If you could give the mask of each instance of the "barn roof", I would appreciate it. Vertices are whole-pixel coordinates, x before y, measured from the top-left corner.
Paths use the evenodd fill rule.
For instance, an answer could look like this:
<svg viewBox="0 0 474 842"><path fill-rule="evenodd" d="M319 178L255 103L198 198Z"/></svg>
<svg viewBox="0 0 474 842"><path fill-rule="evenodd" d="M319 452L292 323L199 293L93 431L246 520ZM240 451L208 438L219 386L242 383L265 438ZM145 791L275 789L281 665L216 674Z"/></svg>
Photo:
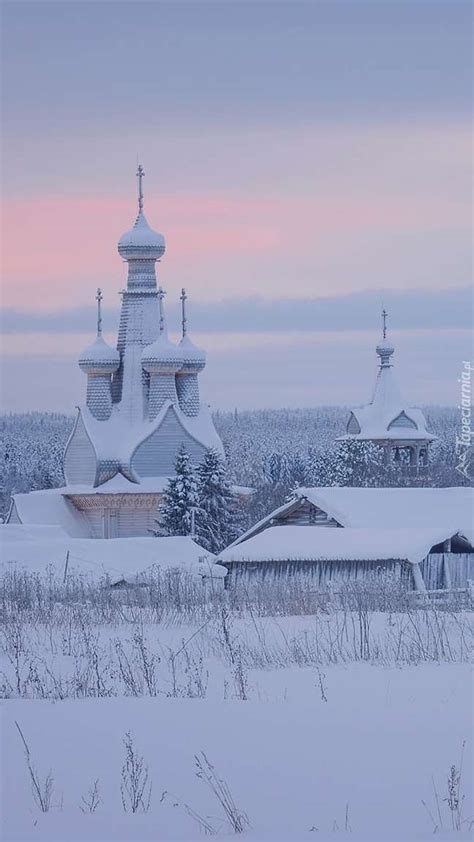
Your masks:
<svg viewBox="0 0 474 842"><path fill-rule="evenodd" d="M220 554L218 560L223 562L308 561L386 561L391 560L408 561L415 564L421 562L429 552L432 546L450 537L442 528L400 529L348 528L320 528L313 526L280 525L267 528L242 543L233 545Z"/></svg>
<svg viewBox="0 0 474 842"><path fill-rule="evenodd" d="M236 540L232 546L242 543L271 525L273 520L282 520L298 501L306 499L344 527L360 529L364 528L399 531L406 529L440 531L445 533L443 540L459 533L474 545L473 509L474 497L473 489L465 487L437 488L367 488L345 487L301 487L296 490L291 500L272 512Z"/></svg>

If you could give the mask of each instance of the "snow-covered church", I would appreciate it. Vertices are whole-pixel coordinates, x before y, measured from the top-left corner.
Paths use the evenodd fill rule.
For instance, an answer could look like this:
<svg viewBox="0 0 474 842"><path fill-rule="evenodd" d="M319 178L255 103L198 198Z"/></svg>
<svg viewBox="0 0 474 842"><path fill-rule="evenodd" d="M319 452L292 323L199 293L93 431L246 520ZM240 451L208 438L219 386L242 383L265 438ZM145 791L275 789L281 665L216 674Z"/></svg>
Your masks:
<svg viewBox="0 0 474 842"><path fill-rule="evenodd" d="M97 337L80 355L78 364L87 377L86 402L80 406L64 455L66 487L15 495L8 522L59 525L74 537L112 538L149 535L157 516L157 509L168 479L173 473L178 450L184 444L194 463L199 463L211 447L223 455L222 443L215 429L209 409L200 399L199 375L206 365L206 354L192 342L187 331L186 292L181 291L182 336L178 345L169 340L164 305L165 292L157 283L156 268L165 252L165 238L149 226L143 210L143 168L138 166L138 214L133 228L122 235L118 243L118 252L128 265L127 286L123 289L117 347L108 346L102 335L101 290L97 291Z"/></svg>

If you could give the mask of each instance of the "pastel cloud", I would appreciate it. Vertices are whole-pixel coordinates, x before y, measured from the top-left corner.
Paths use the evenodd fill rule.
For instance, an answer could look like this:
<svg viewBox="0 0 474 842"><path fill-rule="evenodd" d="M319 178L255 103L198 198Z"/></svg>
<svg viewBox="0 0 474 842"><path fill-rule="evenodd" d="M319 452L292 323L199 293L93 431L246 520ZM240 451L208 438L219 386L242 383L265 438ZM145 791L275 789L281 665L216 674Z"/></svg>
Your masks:
<svg viewBox="0 0 474 842"><path fill-rule="evenodd" d="M250 336L246 334L196 337L208 351L208 364L201 378L203 395L215 408L296 407L326 404L357 405L369 400L376 372L373 333L344 333L301 335L290 333L283 337L269 334ZM36 409L72 412L75 405L85 397L85 378L77 364L77 351L85 336L55 335L48 343L47 353L37 354L35 342L41 337L29 336L29 348L23 343L22 352L8 357L4 366L2 392L4 410L12 411ZM463 359L468 359L470 344L468 331L435 330L395 333L397 376L408 401L416 405L428 403L457 405L459 399L459 377ZM18 383L28 383L28 389L18 388Z"/></svg>
<svg viewBox="0 0 474 842"><path fill-rule="evenodd" d="M256 197L205 195L164 196L160 198L159 213L149 212L149 223L164 230L168 246L163 271L170 283L179 285L181 279L197 276L198 293L207 298L213 295L220 272L227 266L227 275L219 280L220 293L226 295L254 291L255 276L259 276L270 295L277 295L285 286L285 279L272 272L272 265L306 265L306 272L316 278L318 268L341 262L341 248L363 251L374 237L379 244L396 236L430 232L463 230L467 210L461 201L419 196L381 197L308 196ZM87 301L95 284L101 283L111 293L125 282L125 274L114 248L118 237L134 220L131 201L121 197L92 195L87 197L51 195L11 202L5 217L5 306L56 309ZM306 294L305 284L298 291L299 279L295 279L295 293Z"/></svg>

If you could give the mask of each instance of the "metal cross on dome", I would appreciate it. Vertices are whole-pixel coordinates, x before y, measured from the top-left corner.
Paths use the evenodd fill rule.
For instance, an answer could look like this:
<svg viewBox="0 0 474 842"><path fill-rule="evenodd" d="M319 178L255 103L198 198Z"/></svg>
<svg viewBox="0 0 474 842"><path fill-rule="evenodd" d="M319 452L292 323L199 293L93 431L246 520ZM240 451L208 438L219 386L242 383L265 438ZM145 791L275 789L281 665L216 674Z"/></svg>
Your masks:
<svg viewBox="0 0 474 842"><path fill-rule="evenodd" d="M187 326L186 307L185 303L187 299L187 295L185 289L186 288L182 288L180 297L182 312L182 334L183 338L186 334Z"/></svg>
<svg viewBox="0 0 474 842"><path fill-rule="evenodd" d="M160 334L164 332L165 324L164 309L163 300L166 294L166 293L160 285L158 291L159 306L160 314Z"/></svg>
<svg viewBox="0 0 474 842"><path fill-rule="evenodd" d="M97 302L97 335L100 337L102 334L102 324L101 305L103 298L101 288L97 288L96 300Z"/></svg>
<svg viewBox="0 0 474 842"><path fill-rule="evenodd" d="M143 212L143 187L142 183L143 177L145 173L141 164L139 164L136 175L138 179L138 202L139 212Z"/></svg>
<svg viewBox="0 0 474 842"><path fill-rule="evenodd" d="M383 338L385 341L386 337L386 332L387 332L386 328L387 312L384 307L382 311L383 331Z"/></svg>

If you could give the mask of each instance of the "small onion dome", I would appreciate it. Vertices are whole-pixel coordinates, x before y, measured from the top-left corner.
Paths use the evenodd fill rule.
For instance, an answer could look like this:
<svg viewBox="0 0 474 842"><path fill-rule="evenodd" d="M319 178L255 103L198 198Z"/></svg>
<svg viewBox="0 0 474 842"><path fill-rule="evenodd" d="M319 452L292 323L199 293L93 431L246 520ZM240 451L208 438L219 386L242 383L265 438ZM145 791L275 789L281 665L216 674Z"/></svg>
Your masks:
<svg viewBox="0 0 474 842"><path fill-rule="evenodd" d="M388 360L395 350L393 344L386 339L382 339L378 344L376 348L376 352L381 358L385 358Z"/></svg>
<svg viewBox="0 0 474 842"><path fill-rule="evenodd" d="M204 369L206 362L206 353L192 342L186 334L180 341L179 345L183 358L183 367L180 373L190 373L199 372Z"/></svg>
<svg viewBox="0 0 474 842"><path fill-rule="evenodd" d="M126 260L139 259L153 259L157 260L165 253L165 240L162 234L152 230L149 226L143 211L140 211L133 228L122 235L118 244L118 250L120 255Z"/></svg>
<svg viewBox="0 0 474 842"><path fill-rule="evenodd" d="M163 331L156 341L144 348L141 359L143 368L150 373L164 373L171 374L175 373L181 369L183 364L183 356L180 348L170 341Z"/></svg>
<svg viewBox="0 0 474 842"><path fill-rule="evenodd" d="M117 350L106 343L101 336L97 336L96 340L82 351L79 358L79 365L82 370L86 372L96 371L102 373L112 373L118 369L120 362L120 356Z"/></svg>

